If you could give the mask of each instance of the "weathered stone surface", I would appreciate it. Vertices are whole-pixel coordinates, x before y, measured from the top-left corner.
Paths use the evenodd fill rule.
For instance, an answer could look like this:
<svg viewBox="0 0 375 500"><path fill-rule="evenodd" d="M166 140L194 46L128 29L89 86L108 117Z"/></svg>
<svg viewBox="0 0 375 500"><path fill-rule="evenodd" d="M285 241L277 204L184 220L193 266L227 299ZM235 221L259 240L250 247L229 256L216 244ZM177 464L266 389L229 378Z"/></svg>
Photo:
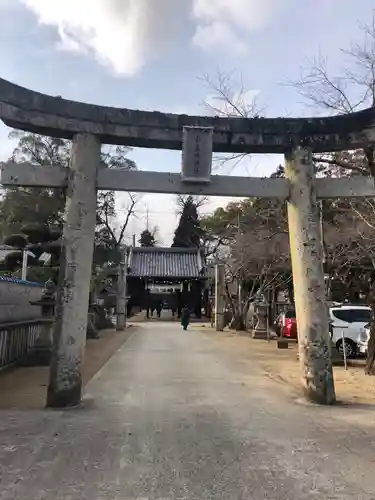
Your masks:
<svg viewBox="0 0 375 500"><path fill-rule="evenodd" d="M70 183L67 192L66 213L63 234L63 243L60 270L60 280L56 300L56 319L54 331L54 342L47 399L47 406L52 407L74 406L79 403L81 396L82 379L81 375L88 317L89 293L91 275L95 225L96 221L96 173L100 163L100 155L101 147L99 141L93 136L85 134L74 136L72 147Z"/></svg>
<svg viewBox="0 0 375 500"><path fill-rule="evenodd" d="M335 402L335 395L331 361L328 317L322 261L322 245L314 178L314 169L311 152L308 148L298 148L286 156L285 172L291 187L288 205L288 214L290 245L294 287L294 293L297 317L300 362L302 370L302 381L304 393L309 400L322 404L331 404Z"/></svg>
<svg viewBox="0 0 375 500"><path fill-rule="evenodd" d="M375 142L375 109L371 108L352 114L333 117L305 118L260 118L248 119L178 115L159 112L149 112L92 105L49 96L20 87L0 78L0 117L8 126L32 132L71 139L78 133L89 133L98 136L101 142L111 144L122 144L130 146L180 150L182 145L182 134L183 126L193 126L214 127L213 150L217 152L284 153L298 146L310 146L313 151L320 152L359 148L370 142Z"/></svg>
<svg viewBox="0 0 375 500"><path fill-rule="evenodd" d="M209 183L199 184L187 183L182 180L180 174L174 173L147 171L129 171L104 168L100 168L97 178L97 189L106 190L174 194L174 193L209 196L254 197L286 199L289 195L289 181L281 178L267 178L215 175L211 176ZM9 162L0 163L1 185L10 186L66 187L68 183L68 169L57 166L39 166L26 163L21 164ZM357 176L352 178L334 179L316 179L316 195L319 199L341 197L348 198L375 197L374 181L371 177Z"/></svg>

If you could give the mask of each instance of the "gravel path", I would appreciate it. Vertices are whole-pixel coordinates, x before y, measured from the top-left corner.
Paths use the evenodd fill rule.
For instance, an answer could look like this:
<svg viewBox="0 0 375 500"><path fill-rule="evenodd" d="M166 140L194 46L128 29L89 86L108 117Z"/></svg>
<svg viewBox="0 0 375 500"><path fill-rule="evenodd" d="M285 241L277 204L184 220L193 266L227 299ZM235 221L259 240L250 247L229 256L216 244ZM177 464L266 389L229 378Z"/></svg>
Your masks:
<svg viewBox="0 0 375 500"><path fill-rule="evenodd" d="M0 437L0 499L132 500L221 499L225 500L252 499L302 500L307 499L374 499L374 472L375 442L372 419L368 419L367 426L345 420L345 409L309 406L290 399L277 385L260 374L257 364L244 363L240 357L197 329L183 332L177 324L157 322L139 326L131 337L88 385L83 408L61 412L51 411L1 412Z"/></svg>

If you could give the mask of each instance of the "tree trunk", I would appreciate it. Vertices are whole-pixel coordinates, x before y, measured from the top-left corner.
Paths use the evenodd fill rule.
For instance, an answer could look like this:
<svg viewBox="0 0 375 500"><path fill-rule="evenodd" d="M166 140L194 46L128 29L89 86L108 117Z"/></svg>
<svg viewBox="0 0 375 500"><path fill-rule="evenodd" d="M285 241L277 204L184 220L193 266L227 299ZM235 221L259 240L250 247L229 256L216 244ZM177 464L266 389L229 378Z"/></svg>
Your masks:
<svg viewBox="0 0 375 500"><path fill-rule="evenodd" d="M294 305L294 289L292 281L291 281L287 283L288 298L289 298L290 303Z"/></svg>
<svg viewBox="0 0 375 500"><path fill-rule="evenodd" d="M370 337L368 343L368 349L366 362L365 367L365 374L370 375L375 375L375 366L374 368L375 360L375 281L371 287L368 299L369 306L371 307L372 312L371 316L370 329Z"/></svg>
<svg viewBox="0 0 375 500"><path fill-rule="evenodd" d="M248 331L247 316L248 312L252 295L252 293L250 293L245 303L246 304L239 304L235 314L234 315L229 328L238 331Z"/></svg>
<svg viewBox="0 0 375 500"><path fill-rule="evenodd" d="M238 331L246 331L246 320L245 322L242 314L236 314L233 318L230 324L230 329Z"/></svg>
<svg viewBox="0 0 375 500"><path fill-rule="evenodd" d="M238 308L236 304L235 304L232 296L229 290L229 288L228 283L225 283L225 288L228 300L232 313L232 317L235 318L238 314Z"/></svg>
<svg viewBox="0 0 375 500"><path fill-rule="evenodd" d="M246 331L246 319L244 319L243 302L243 284L241 279L239 279L237 289L237 304L232 307L233 312L233 316L230 325L230 329L238 331Z"/></svg>

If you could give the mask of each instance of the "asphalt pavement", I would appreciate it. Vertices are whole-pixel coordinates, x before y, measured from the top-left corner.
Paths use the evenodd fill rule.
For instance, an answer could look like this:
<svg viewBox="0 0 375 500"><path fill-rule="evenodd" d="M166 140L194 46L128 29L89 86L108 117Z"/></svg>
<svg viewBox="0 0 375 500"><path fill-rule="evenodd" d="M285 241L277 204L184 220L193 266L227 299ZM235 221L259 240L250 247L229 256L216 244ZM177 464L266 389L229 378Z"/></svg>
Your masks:
<svg viewBox="0 0 375 500"><path fill-rule="evenodd" d="M278 384L264 376L256 363L250 364L237 354L225 350L225 345L194 327L184 333L177 323L153 322L139 325L128 340L88 385L82 407L65 411L0 411L0 499L128 500L285 499L291 500L320 499L375 499L375 446L373 409L323 408L303 403L281 390Z"/></svg>

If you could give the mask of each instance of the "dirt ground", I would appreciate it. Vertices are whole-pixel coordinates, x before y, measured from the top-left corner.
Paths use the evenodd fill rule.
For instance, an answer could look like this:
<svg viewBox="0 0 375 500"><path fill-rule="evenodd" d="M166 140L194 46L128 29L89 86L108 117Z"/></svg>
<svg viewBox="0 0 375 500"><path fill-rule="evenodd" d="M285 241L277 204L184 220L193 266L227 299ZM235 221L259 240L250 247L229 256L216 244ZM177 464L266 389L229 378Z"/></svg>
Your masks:
<svg viewBox="0 0 375 500"><path fill-rule="evenodd" d="M49 372L49 367L16 367L0 373L0 409L40 409L44 407L45 403ZM117 332L114 330L107 330L100 332L101 338L96 340L88 340L86 347L85 360L83 371L83 385L85 386L92 378L131 335L135 330L136 327L131 327L122 332Z"/></svg>
<svg viewBox="0 0 375 500"><path fill-rule="evenodd" d="M210 328L202 328L207 334L226 344L227 348L237 350L248 362L259 362L266 376L278 382L287 391L301 394L300 372L296 344L290 344L287 350L278 349L276 341L255 340L248 336L243 336L227 331L221 333L214 331ZM334 366L334 377L337 401L343 404L354 405L375 405L375 377L364 375L364 360L359 360L352 363L347 370L342 366Z"/></svg>

